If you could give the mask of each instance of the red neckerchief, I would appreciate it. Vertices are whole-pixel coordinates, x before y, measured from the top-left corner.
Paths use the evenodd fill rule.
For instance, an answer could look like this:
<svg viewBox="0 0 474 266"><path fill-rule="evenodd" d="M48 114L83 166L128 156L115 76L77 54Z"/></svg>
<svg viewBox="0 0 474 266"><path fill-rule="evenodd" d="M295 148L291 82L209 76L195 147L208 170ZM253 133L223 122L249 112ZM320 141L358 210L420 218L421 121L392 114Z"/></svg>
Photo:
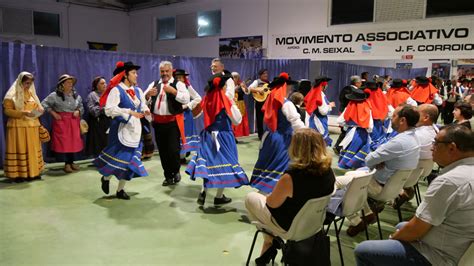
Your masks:
<svg viewBox="0 0 474 266"><path fill-rule="evenodd" d="M351 120L357 124L358 126L366 129L369 128L371 116L370 114L371 110L371 106L368 100L365 100L361 101L349 101L344 113L344 117L345 121L349 121Z"/></svg>
<svg viewBox="0 0 474 266"><path fill-rule="evenodd" d="M122 79L125 75L125 71L122 71L112 78L109 83L106 90L102 95L100 98L99 103L100 107L104 107L106 105L107 99L111 89L115 87L120 83ZM135 94L134 91L133 94Z"/></svg>
<svg viewBox="0 0 474 266"><path fill-rule="evenodd" d="M222 109L225 109L227 114L232 117L231 108L231 101L227 97L224 92L223 88L218 88L215 86L217 88L212 89L206 93L206 95L202 101L201 105L204 113L204 127L206 128L214 123L216 116L220 113ZM220 78L214 78L214 84L218 84L220 82Z"/></svg>
<svg viewBox="0 0 474 266"><path fill-rule="evenodd" d="M374 91L370 91L370 96L368 97L368 101L369 101L372 107L372 115L373 119L375 119L384 120L386 117L388 113L388 104L387 100L385 96L380 88L378 88L378 89Z"/></svg>
<svg viewBox="0 0 474 266"><path fill-rule="evenodd" d="M129 89L126 90L127 94L129 94L132 99L136 98L135 97L135 92L133 88Z"/></svg>
<svg viewBox="0 0 474 266"><path fill-rule="evenodd" d="M287 86L286 82L278 88L274 88L268 96L262 108L262 112L264 113L264 121L271 131L274 132L276 131L278 123L278 110L282 108L286 96Z"/></svg>
<svg viewBox="0 0 474 266"><path fill-rule="evenodd" d="M308 114L312 114L317 107L322 105L324 98L323 100L322 95L323 87L328 84L327 83L326 81L320 83L317 87L313 87L304 98L304 103L306 107L306 110Z"/></svg>
<svg viewBox="0 0 474 266"><path fill-rule="evenodd" d="M438 89L435 87L430 83L426 85L418 85L415 81L414 86L414 88L411 93L411 96L415 101L423 103L428 103L428 104L432 102L436 93L438 93Z"/></svg>
<svg viewBox="0 0 474 266"><path fill-rule="evenodd" d="M386 95L387 100L390 105L395 108L399 106L400 104L405 103L408 98L409 98L411 94L409 90L405 87L400 87L402 88L393 88L389 89Z"/></svg>

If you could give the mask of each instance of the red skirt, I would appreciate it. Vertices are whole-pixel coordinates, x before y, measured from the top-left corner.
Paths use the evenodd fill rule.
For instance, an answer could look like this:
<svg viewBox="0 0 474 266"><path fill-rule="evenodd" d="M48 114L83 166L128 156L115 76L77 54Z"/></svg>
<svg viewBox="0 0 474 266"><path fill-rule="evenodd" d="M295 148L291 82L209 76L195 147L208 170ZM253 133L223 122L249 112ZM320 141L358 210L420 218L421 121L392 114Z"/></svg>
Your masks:
<svg viewBox="0 0 474 266"><path fill-rule="evenodd" d="M245 103L244 101L237 101L236 104L240 111L242 115L242 121L238 126L232 125L235 137L249 136L249 125L248 120Z"/></svg>
<svg viewBox="0 0 474 266"><path fill-rule="evenodd" d="M75 153L81 151L83 148L83 141L81 137L80 128L80 117L74 117L73 114L74 113L64 112L57 113L61 116L60 120L53 119L52 128L52 144L51 148L54 152L61 153Z"/></svg>

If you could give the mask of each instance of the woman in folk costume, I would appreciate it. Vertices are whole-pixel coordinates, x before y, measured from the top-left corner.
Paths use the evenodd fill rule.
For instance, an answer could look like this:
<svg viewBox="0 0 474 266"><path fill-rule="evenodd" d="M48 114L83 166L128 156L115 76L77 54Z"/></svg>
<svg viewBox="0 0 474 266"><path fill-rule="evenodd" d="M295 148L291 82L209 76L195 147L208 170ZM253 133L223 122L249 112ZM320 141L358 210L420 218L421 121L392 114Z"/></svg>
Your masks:
<svg viewBox="0 0 474 266"><path fill-rule="evenodd" d="M386 130L384 127L386 120L391 121L386 117L391 117L392 112L393 114L394 109L388 102L385 95L382 90L376 82L368 81L365 85L368 90L369 88L369 93L367 101L370 103L371 107L373 123L373 128L370 134L371 140L371 150L375 150L378 146L386 142Z"/></svg>
<svg viewBox="0 0 474 266"><path fill-rule="evenodd" d="M105 146L107 146L107 132L109 128L110 124L110 118L106 116L103 107L100 107L99 100L101 96L107 87L106 81L104 77L99 76L93 79L92 86L92 92L88 95L87 100L88 117L87 121L89 128L87 133L86 146L86 153L95 157L97 157Z"/></svg>
<svg viewBox="0 0 474 266"><path fill-rule="evenodd" d="M51 149L55 152L58 161L65 161L64 172L69 173L80 170L79 165L74 164L74 160L78 158L79 153L83 148L83 142L80 130L80 123L81 117L84 113L84 109L81 96L76 93L74 86L76 82L76 78L67 74L63 74L59 78L55 91L50 94L42 101L42 105L45 110L50 113L53 118L52 127L52 138Z"/></svg>
<svg viewBox="0 0 474 266"><path fill-rule="evenodd" d="M398 79L394 79L391 84L390 88L387 92L386 97L388 102L393 109L397 108L400 105L404 104L408 104L413 106L417 106L417 102L411 98L411 92L407 89L407 80ZM392 138L398 134L396 130L391 127L391 119L386 119L384 123L384 127L386 132L386 142Z"/></svg>
<svg viewBox="0 0 474 266"><path fill-rule="evenodd" d="M40 123L38 117L43 114L44 110L36 94L34 83L34 77L31 73L25 72L21 72L6 94L3 103L4 112L8 119L6 126L6 154L4 164L4 173L6 177L16 182L30 181L35 179L39 179L44 166L42 151L40 140Z"/></svg>
<svg viewBox="0 0 474 266"><path fill-rule="evenodd" d="M267 194L271 193L276 184L280 178L288 168L289 162L288 149L291 139L294 130L305 127L295 106L291 101L287 100L287 85L292 82L287 73L283 72L270 85L271 91L262 109L264 113L264 124L267 128L262 138L262 145L260 149L258 158L253 171L251 181L251 186Z"/></svg>
<svg viewBox="0 0 474 266"><path fill-rule="evenodd" d="M214 205L230 203L231 199L226 197L223 193L224 188L229 187L235 188L248 184L248 179L244 171L238 161L238 154L231 124L239 124L242 119L240 112L230 96L235 94L227 90L226 81L231 78L231 75L219 73L213 76L208 82L208 88L205 96L201 104L204 116L204 129L200 134L200 141L198 150L189 163L186 170L192 180L199 178L203 178L203 188L196 202L200 205L204 205L208 188L218 188L214 201Z"/></svg>
<svg viewBox="0 0 474 266"><path fill-rule="evenodd" d="M432 85L429 78L422 76L418 76L412 83L409 89L411 90L411 97L416 101L418 105L424 104L425 103L430 104L432 103L438 106L442 104L442 99L438 93L438 89Z"/></svg>
<svg viewBox="0 0 474 266"><path fill-rule="evenodd" d="M340 168L347 169L353 169L365 166L365 158L370 151L370 133L373 127L373 122L370 102L367 99L370 90L366 88L364 91L357 89L352 89L350 94L345 96L349 101L348 105L341 115L337 119L338 123L345 128L347 133L345 137L340 143L341 149L338 165Z"/></svg>
<svg viewBox="0 0 474 266"><path fill-rule="evenodd" d="M411 93L408 89L407 86L407 82L406 80L398 79L394 79L391 84L390 88L387 92L386 97L388 102L394 109L398 107L399 105L404 104L408 104L413 106L417 106L417 105L416 101L411 98Z"/></svg>
<svg viewBox="0 0 474 266"><path fill-rule="evenodd" d="M184 112L183 113L184 125L180 126L180 132L182 127L184 130L184 136L182 136L181 147L180 153L183 159L188 153L198 150L199 139L199 135L196 129L194 122L194 116L199 114L193 114L193 109L201 103L202 99L200 95L194 89L190 83L187 77L189 75L185 70L181 69L176 69L172 72L175 79L184 83L189 92L190 96L190 103L183 105ZM183 134L183 132L180 133Z"/></svg>
<svg viewBox="0 0 474 266"><path fill-rule="evenodd" d="M236 137L249 136L249 125L244 95L245 95L247 91L250 93L250 91L244 81L242 81L239 72L233 72L231 73L235 86L235 95L234 100L242 116L242 122L238 125L233 125L233 130Z"/></svg>
<svg viewBox="0 0 474 266"><path fill-rule="evenodd" d="M94 161L94 163L102 175L101 180L101 189L105 194L109 194L109 185L112 174L119 180L116 196L120 199L129 200L130 198L124 190L125 183L133 178L148 175L141 161L141 156L143 145L141 140L142 126L140 120L145 115L149 116L150 112L145 100L144 95L140 88L133 85L137 83L137 70L141 67L129 62L124 63L119 60L113 73L114 77L110 81L108 87L100 99L100 105L104 106L105 114L112 118L109 134L109 139L108 144Z"/></svg>
<svg viewBox="0 0 474 266"><path fill-rule="evenodd" d="M327 114L332 110L336 103L332 102L329 102L324 92L327 87L328 81L332 80L326 76L322 76L315 79L315 83L313 87L304 98L304 104L305 104L307 113L305 121L305 125L316 130L322 135L328 147L330 147L332 143L332 140L329 135L328 120Z"/></svg>

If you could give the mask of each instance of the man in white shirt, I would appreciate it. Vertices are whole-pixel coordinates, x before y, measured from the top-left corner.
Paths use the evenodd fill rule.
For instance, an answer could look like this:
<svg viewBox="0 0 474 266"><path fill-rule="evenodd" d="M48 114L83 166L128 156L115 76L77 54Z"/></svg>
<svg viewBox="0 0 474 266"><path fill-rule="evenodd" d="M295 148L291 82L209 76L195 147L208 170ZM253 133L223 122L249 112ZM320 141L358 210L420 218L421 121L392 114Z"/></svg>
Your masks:
<svg viewBox="0 0 474 266"><path fill-rule="evenodd" d="M158 148L160 158L165 178L163 186L175 185L181 180L180 171L180 131L176 119L176 115L183 112L182 106L189 103L190 96L185 84L180 81L174 80L172 73L173 67L171 62L167 61L162 61L159 66L161 79L150 83L145 93L145 97L149 103L151 112L153 117L153 125L155 132L155 138Z"/></svg>
<svg viewBox="0 0 474 266"><path fill-rule="evenodd" d="M259 78L255 80L248 86L248 90L243 91L247 94L254 93L261 93L265 92L263 87L265 84L269 85L268 70L266 69L262 69L257 72L259 73L258 74ZM261 109L262 109L263 105L264 105L265 101L260 102L256 100L254 101L255 105L255 119L256 119L255 123L257 128L258 137L261 141L261 139L264 133L263 120L264 115Z"/></svg>

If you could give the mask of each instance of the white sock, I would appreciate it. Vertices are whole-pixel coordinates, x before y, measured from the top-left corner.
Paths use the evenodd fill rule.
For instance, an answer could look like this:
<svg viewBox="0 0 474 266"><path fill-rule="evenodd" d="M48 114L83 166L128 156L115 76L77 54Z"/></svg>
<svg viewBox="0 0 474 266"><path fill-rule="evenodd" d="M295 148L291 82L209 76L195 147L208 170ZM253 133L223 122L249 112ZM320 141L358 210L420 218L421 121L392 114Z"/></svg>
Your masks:
<svg viewBox="0 0 474 266"><path fill-rule="evenodd" d="M110 180L112 176L103 176L104 178L104 180L109 181Z"/></svg>
<svg viewBox="0 0 474 266"><path fill-rule="evenodd" d="M222 198L223 196L224 188L221 188L217 189L216 196L214 197L218 198Z"/></svg>
<svg viewBox="0 0 474 266"><path fill-rule="evenodd" d="M119 179L118 189L117 187L117 192L118 192L124 189L126 182L126 180L122 179L120 181Z"/></svg>

